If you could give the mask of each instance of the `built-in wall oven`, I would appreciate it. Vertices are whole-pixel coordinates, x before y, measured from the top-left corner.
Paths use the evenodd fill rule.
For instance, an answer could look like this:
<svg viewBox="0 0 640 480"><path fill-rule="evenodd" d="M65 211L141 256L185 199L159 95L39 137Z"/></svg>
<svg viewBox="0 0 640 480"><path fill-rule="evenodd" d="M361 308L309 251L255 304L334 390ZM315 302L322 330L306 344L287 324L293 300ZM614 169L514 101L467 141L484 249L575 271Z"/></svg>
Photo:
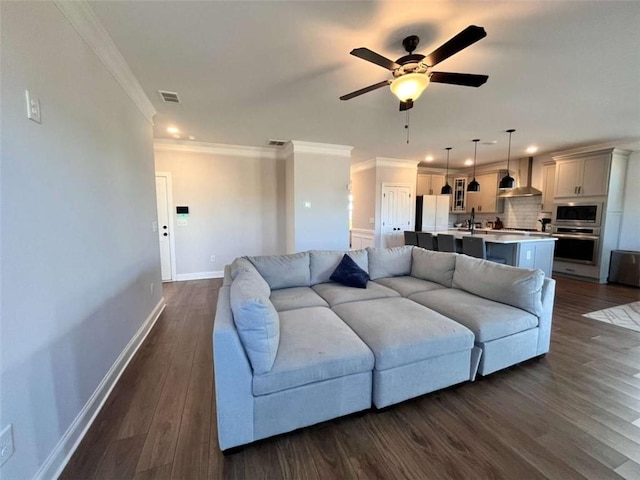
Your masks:
<svg viewBox="0 0 640 480"><path fill-rule="evenodd" d="M591 202L587 203L575 202L568 202L566 203L558 203L554 205L554 209L552 223L557 226L567 226L588 227L592 226L599 227L601 223L601 219L603 208L603 202Z"/></svg>
<svg viewBox="0 0 640 480"><path fill-rule="evenodd" d="M552 236L557 238L554 251L554 260L589 265L597 265L598 261L600 237L600 227L580 227L562 226L554 225L552 232Z"/></svg>

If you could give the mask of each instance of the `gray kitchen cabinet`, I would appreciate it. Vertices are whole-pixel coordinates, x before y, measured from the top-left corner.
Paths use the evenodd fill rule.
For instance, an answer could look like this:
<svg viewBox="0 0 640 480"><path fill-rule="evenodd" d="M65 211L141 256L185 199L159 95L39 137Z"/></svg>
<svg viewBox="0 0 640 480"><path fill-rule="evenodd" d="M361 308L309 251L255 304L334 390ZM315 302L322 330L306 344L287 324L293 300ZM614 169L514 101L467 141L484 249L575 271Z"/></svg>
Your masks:
<svg viewBox="0 0 640 480"><path fill-rule="evenodd" d="M601 152L595 152L568 156L554 157L556 161L555 176L555 190L554 199L565 199L588 196L606 196L609 179L609 171L611 159L611 152Z"/></svg>
<svg viewBox="0 0 640 480"><path fill-rule="evenodd" d="M498 197L499 172L476 175L476 179L480 185L480 192L467 192L466 211L470 212L473 207L476 213L502 213L504 210L504 199ZM468 180L471 181L472 177Z"/></svg>
<svg viewBox="0 0 640 480"><path fill-rule="evenodd" d="M553 212L553 208L555 191L555 172L556 168L555 163L548 163L543 165L543 183L541 212Z"/></svg>
<svg viewBox="0 0 640 480"><path fill-rule="evenodd" d="M418 173L417 178L416 195L440 195L442 187L445 185L445 175L437 174L426 174Z"/></svg>

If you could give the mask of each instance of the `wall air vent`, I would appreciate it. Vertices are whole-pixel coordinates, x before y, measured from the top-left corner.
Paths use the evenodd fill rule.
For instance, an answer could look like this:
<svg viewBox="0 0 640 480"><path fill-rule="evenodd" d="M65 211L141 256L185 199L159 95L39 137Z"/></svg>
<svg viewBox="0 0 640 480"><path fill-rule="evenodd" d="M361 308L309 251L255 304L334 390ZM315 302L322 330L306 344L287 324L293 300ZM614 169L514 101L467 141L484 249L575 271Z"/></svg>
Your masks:
<svg viewBox="0 0 640 480"><path fill-rule="evenodd" d="M158 90L159 93L161 97L164 102L173 103L181 103L178 93L174 92Z"/></svg>
<svg viewBox="0 0 640 480"><path fill-rule="evenodd" d="M275 140L271 139L268 143L269 146L282 146L286 144L288 142L280 140Z"/></svg>

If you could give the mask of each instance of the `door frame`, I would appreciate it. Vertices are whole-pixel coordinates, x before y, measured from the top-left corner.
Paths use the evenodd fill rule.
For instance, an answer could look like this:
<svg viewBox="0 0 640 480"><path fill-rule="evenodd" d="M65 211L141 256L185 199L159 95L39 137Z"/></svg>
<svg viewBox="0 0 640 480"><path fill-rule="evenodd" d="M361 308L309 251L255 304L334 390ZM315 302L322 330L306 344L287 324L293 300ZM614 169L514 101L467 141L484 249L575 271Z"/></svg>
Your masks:
<svg viewBox="0 0 640 480"><path fill-rule="evenodd" d="M155 177L165 177L167 185L167 198L169 217L169 225L170 233L169 237L171 261L170 260L171 281L176 281L176 273L175 238L174 217L173 212L174 210L172 194L172 177L170 172L156 171L155 173ZM157 206L156 208L156 222L157 220ZM156 205L157 203L157 190L156 192ZM160 228L158 224L158 234Z"/></svg>

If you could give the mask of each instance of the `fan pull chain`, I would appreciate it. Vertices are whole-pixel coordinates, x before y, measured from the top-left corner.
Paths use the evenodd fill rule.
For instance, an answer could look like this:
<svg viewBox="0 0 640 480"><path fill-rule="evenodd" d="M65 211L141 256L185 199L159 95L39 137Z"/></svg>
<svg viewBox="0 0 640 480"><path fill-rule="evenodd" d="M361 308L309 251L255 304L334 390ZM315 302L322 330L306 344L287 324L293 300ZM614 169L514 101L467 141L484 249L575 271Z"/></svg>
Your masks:
<svg viewBox="0 0 640 480"><path fill-rule="evenodd" d="M406 120L405 127L407 135L406 139L406 143L409 144L409 136L410 132L409 128L410 126L410 110L406 110Z"/></svg>

